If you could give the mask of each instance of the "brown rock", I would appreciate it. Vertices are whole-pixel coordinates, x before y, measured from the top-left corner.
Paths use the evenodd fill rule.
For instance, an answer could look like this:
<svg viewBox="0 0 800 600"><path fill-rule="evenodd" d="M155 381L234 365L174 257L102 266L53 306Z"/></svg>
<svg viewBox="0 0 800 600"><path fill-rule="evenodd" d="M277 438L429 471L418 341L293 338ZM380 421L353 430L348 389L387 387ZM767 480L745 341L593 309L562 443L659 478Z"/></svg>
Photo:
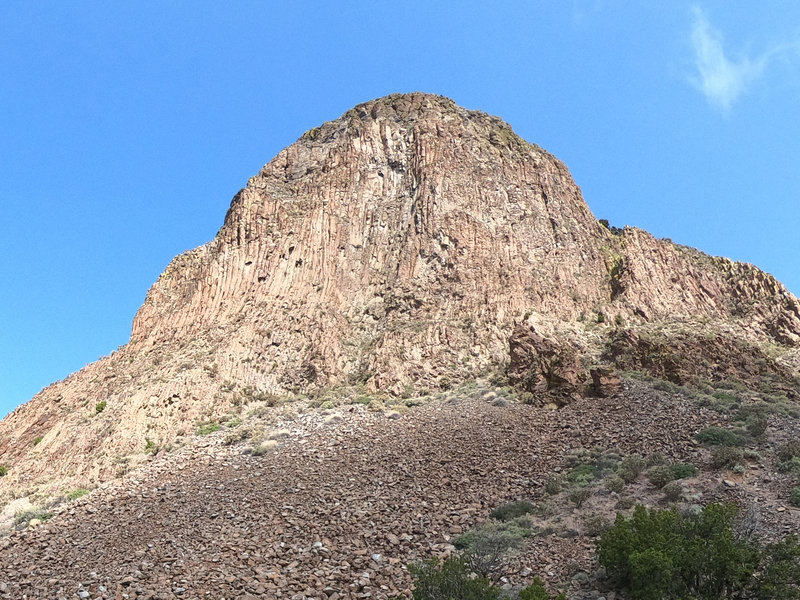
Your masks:
<svg viewBox="0 0 800 600"><path fill-rule="evenodd" d="M592 379L592 383L594 394L602 398L607 398L615 396L619 393L621 386L621 379L615 370L608 368L598 368L590 369L590 375Z"/></svg>
<svg viewBox="0 0 800 600"><path fill-rule="evenodd" d="M579 396L582 390L582 370L579 353L574 347L543 336L527 323L523 323L516 326L509 342L511 360L509 370L509 378L512 383L531 393L540 394L545 392L565 398L570 398L575 395Z"/></svg>
<svg viewBox="0 0 800 600"><path fill-rule="evenodd" d="M438 389L505 362L513 327L529 312L544 322L587 325L600 311L631 327L690 318L722 326L751 344L800 345L800 304L778 281L755 267L709 256L631 228L611 231L596 221L564 164L542 149L521 139L501 119L459 107L444 97L408 93L367 102L310 131L271 160L235 197L215 239L174 259L150 290L133 323L129 344L45 390L0 422L0 464L11 466L0 482L0 492L49 485L53 491L111 479L137 467L148 440L165 447L196 428L197 421L221 416L248 402L275 403L281 397L349 383L401 393L409 383L419 391ZM531 355L529 371L515 373L531 391L543 389L564 399L582 391L581 355L571 344L545 339Z"/></svg>

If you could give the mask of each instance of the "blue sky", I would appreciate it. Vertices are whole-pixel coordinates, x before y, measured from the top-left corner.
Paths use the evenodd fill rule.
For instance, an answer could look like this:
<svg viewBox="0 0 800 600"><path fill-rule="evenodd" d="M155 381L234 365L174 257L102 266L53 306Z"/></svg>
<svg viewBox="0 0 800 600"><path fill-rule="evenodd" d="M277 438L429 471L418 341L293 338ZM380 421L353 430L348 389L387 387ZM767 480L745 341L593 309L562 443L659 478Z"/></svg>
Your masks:
<svg viewBox="0 0 800 600"><path fill-rule="evenodd" d="M423 91L447 95L463 106L502 116L525 138L548 149L567 163L595 215L619 226L631 224L710 253L755 263L799 293L800 157L800 4L792 1L756 3L722 1L646 3L616 1L258 2L239 1L41 2L6 0L0 4L0 202L4 216L0 238L0 416L48 385L126 343L134 314L152 283L175 255L212 239L235 192L275 154L307 130L368 99L396 92Z"/></svg>

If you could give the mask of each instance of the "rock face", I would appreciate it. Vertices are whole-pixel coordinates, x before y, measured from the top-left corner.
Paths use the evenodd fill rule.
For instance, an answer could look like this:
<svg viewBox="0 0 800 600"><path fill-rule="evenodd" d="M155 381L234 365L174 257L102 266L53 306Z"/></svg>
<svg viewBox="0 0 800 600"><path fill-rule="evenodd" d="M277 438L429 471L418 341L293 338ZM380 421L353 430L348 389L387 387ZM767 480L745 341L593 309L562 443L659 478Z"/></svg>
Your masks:
<svg viewBox="0 0 800 600"><path fill-rule="evenodd" d="M595 395L601 398L608 398L617 395L621 390L621 378L613 369L605 368L595 368L590 371L593 391Z"/></svg>
<svg viewBox="0 0 800 600"><path fill-rule="evenodd" d="M560 343L552 338L544 337L532 327L525 324L519 324L514 330L509 341L510 351L509 377L511 382L531 394L541 394L543 401L553 399L563 401L583 395L583 369L579 351L568 343Z"/></svg>
<svg viewBox="0 0 800 600"><path fill-rule="evenodd" d="M632 228L612 231L595 220L565 166L546 151L521 139L501 119L458 107L446 98L422 94L395 95L359 105L336 120L309 131L270 161L235 197L214 241L177 257L156 282L134 320L131 340L124 348L43 391L0 423L0 462L10 468L0 487L22 489L48 481L83 483L111 477L152 442L164 444L193 431L197 422L220 416L249 401L343 385L364 385L368 389L432 388L508 362L508 343L515 325L535 319L548 330L564 325L586 329L600 320L636 325L678 319L718 323L753 343L796 347L800 342L800 304L777 280L751 266L711 257Z"/></svg>

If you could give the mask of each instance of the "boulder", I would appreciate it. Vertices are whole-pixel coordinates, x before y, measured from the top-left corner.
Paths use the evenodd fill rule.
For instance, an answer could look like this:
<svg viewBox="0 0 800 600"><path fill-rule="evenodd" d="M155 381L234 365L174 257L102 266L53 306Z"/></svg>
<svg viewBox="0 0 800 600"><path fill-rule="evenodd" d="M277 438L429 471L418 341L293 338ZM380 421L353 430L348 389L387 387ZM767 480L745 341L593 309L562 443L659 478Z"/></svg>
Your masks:
<svg viewBox="0 0 800 600"><path fill-rule="evenodd" d="M582 396L584 375L578 350L570 344L561 342L541 334L531 324L523 323L516 326L510 339L510 358L509 377L512 384L525 391L534 394L547 395L546 401L557 400L557 405Z"/></svg>
<svg viewBox="0 0 800 600"><path fill-rule="evenodd" d="M590 370L590 375L592 379L592 385L594 394L599 397L604 398L612 397L618 394L621 388L621 379L615 370L608 368L597 367Z"/></svg>

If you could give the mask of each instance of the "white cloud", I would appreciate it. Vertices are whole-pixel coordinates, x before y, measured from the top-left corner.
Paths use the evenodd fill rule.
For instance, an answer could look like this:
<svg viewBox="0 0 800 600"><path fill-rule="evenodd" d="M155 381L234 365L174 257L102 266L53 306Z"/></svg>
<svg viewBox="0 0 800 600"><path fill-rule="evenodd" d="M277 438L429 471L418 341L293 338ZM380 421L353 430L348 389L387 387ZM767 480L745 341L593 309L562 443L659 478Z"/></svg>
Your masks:
<svg viewBox="0 0 800 600"><path fill-rule="evenodd" d="M698 8L693 8L694 21L691 39L695 55L695 66L698 72L690 81L704 94L709 103L727 114L735 102L762 73L767 61L774 52L768 52L755 59L751 59L745 56L735 60L726 55L721 34L710 25L703 12Z"/></svg>

